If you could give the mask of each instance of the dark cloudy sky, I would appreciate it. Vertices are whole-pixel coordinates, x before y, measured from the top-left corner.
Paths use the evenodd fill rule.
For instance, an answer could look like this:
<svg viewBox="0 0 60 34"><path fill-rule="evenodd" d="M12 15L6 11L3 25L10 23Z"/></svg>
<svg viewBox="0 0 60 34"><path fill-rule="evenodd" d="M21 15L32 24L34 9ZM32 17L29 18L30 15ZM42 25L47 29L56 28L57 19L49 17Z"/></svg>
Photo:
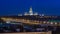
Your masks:
<svg viewBox="0 0 60 34"><path fill-rule="evenodd" d="M24 12L28 12L28 11L31 5L32 7L34 12L38 12L40 14L44 13L46 15L60 15L60 0L0 0L0 16L5 15L17 15L18 13L22 14L21 13L23 14Z"/></svg>

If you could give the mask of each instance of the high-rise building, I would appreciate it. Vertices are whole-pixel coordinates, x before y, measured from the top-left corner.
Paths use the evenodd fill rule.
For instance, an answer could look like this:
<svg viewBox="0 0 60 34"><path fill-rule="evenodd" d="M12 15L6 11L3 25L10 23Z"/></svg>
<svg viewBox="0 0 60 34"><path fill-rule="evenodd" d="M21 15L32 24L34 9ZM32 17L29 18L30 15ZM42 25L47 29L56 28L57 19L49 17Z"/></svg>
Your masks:
<svg viewBox="0 0 60 34"><path fill-rule="evenodd" d="M30 7L29 12L28 14L26 11L24 15L38 15L37 11L36 13L33 12L32 7Z"/></svg>

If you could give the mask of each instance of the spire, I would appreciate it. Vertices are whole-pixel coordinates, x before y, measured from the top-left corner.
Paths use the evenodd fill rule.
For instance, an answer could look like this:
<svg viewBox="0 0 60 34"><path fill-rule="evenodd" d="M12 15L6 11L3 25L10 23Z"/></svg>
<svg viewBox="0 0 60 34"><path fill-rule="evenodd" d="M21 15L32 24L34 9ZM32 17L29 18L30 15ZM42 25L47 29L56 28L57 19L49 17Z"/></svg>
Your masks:
<svg viewBox="0 0 60 34"><path fill-rule="evenodd" d="M30 7L29 12L28 14L26 11L24 15L38 15L38 13L37 12L33 13L32 7Z"/></svg>
<svg viewBox="0 0 60 34"><path fill-rule="evenodd" d="M32 11L32 7L30 7L30 11Z"/></svg>
<svg viewBox="0 0 60 34"><path fill-rule="evenodd" d="M30 7L29 14L32 15L33 15L32 7Z"/></svg>

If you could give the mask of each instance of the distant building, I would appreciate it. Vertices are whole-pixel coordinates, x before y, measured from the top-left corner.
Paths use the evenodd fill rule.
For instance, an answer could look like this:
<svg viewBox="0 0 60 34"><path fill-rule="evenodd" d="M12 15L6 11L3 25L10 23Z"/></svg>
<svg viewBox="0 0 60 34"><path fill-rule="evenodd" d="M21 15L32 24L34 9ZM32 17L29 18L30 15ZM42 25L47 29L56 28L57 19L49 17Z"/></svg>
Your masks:
<svg viewBox="0 0 60 34"><path fill-rule="evenodd" d="M24 15L38 15L37 11L36 13L33 13L32 7L31 6L28 14L26 11Z"/></svg>

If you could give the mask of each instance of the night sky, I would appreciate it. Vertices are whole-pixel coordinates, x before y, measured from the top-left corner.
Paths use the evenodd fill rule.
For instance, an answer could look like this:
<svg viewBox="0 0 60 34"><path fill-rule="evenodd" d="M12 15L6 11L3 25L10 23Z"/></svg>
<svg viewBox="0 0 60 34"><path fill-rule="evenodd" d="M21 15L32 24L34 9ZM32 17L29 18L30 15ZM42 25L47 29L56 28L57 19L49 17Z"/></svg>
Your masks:
<svg viewBox="0 0 60 34"><path fill-rule="evenodd" d="M21 14L25 13L23 12L28 12L31 5L32 7L34 12L38 12L39 14L52 15L60 15L60 0L0 0L0 16L9 15L16 15L20 13Z"/></svg>

